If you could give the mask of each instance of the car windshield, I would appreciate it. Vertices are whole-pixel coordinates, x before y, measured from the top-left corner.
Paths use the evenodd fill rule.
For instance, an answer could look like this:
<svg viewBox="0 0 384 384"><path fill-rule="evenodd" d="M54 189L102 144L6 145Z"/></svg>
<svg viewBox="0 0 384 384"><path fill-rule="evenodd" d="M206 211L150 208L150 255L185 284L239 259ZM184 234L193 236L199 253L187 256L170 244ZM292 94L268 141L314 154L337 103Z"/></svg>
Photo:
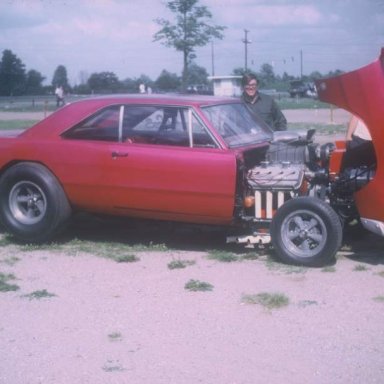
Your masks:
<svg viewBox="0 0 384 384"><path fill-rule="evenodd" d="M244 104L238 103L231 104L226 104L202 107L203 113L212 125L225 141L229 147L236 147L254 144L271 140L273 135L271 129L260 119L251 112Z"/></svg>

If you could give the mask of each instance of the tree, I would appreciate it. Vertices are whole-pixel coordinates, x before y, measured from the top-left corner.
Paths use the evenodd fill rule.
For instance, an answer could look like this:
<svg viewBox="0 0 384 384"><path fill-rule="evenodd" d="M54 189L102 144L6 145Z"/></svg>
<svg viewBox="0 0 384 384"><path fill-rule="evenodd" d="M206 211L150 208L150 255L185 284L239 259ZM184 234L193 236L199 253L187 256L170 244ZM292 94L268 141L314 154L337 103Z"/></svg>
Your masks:
<svg viewBox="0 0 384 384"><path fill-rule="evenodd" d="M183 53L182 90L185 92L188 78L188 67L192 59L195 58L195 48L205 46L213 39L222 39L225 27L221 26L212 26L207 21L212 18L211 12L204 6L197 5L200 0L174 0L166 2L166 7L175 15L175 19L174 23L161 18L154 20L162 27L154 36L154 41L159 41L167 47L172 47Z"/></svg>
<svg viewBox="0 0 384 384"><path fill-rule="evenodd" d="M198 84L201 85L207 85L208 83L208 74L207 70L203 67L199 66L195 63L191 63L189 67L188 74L188 85Z"/></svg>
<svg viewBox="0 0 384 384"><path fill-rule="evenodd" d="M155 87L162 91L173 91L179 88L180 86L180 79L176 74L163 70L155 82Z"/></svg>
<svg viewBox="0 0 384 384"><path fill-rule="evenodd" d="M106 93L115 91L119 88L120 84L118 78L114 73L110 72L102 72L100 73L94 73L89 77L88 81L88 85L92 91Z"/></svg>
<svg viewBox="0 0 384 384"><path fill-rule="evenodd" d="M123 88L125 92L133 93L137 93L138 89L137 79L128 78L121 82Z"/></svg>
<svg viewBox="0 0 384 384"><path fill-rule="evenodd" d="M232 74L236 76L242 76L247 73L248 73L252 72L248 69L246 71L245 68L241 67L240 67L233 69Z"/></svg>
<svg viewBox="0 0 384 384"><path fill-rule="evenodd" d="M26 77L25 70L25 66L19 58L9 50L4 50L0 64L0 95L5 96L19 95L23 93L25 88Z"/></svg>
<svg viewBox="0 0 384 384"><path fill-rule="evenodd" d="M34 95L41 94L43 89L42 82L44 81L45 77L42 76L40 72L37 71L32 69L28 71L26 78L25 94Z"/></svg>
<svg viewBox="0 0 384 384"><path fill-rule="evenodd" d="M144 74L141 74L140 77L135 80L135 92L138 92L140 84L144 84L146 88L151 87L152 89L153 83L153 82L150 77Z"/></svg>
<svg viewBox="0 0 384 384"><path fill-rule="evenodd" d="M64 90L68 90L69 89L69 85L67 75L67 71L65 67L66 66L60 65L56 68L52 81L52 85L53 87L62 86Z"/></svg>
<svg viewBox="0 0 384 384"><path fill-rule="evenodd" d="M260 70L259 77L260 84L264 86L267 85L274 83L276 79L272 65L267 63L265 63L261 66Z"/></svg>

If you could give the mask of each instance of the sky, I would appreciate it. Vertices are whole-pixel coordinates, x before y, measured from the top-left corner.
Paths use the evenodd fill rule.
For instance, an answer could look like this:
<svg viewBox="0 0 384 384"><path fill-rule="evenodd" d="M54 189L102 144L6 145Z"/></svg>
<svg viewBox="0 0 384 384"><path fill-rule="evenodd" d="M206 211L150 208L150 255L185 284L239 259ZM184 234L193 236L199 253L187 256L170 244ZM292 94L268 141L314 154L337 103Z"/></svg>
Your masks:
<svg viewBox="0 0 384 384"><path fill-rule="evenodd" d="M198 4L206 6L212 14L210 24L225 26L224 38L196 50L196 64L205 67L210 75L230 75L235 68L246 67L257 72L264 63L271 64L276 74L286 73L293 76L308 75L316 70L324 74L336 70L349 71L368 64L377 59L384 44L384 0L199 0ZM0 53L9 48L25 65L27 71L33 69L39 71L46 79L45 84L51 84L54 71L60 64L66 67L71 86L81 84L92 74L106 71L115 73L120 80L138 78L143 73L155 81L163 69L181 75L182 67L182 53L153 41L153 36L161 27L154 21L161 17L173 22L175 16L166 8L164 0L0 0ZM244 44L246 29L249 44Z"/></svg>

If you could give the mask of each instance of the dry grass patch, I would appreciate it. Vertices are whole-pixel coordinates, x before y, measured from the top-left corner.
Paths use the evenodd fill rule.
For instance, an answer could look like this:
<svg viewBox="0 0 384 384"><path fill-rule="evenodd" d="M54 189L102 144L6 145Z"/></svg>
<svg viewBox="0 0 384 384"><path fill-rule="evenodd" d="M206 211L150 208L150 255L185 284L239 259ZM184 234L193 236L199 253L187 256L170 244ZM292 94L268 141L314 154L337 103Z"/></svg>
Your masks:
<svg viewBox="0 0 384 384"><path fill-rule="evenodd" d="M242 296L242 302L246 304L258 304L268 309L277 309L289 305L289 298L285 295L281 293L276 293L262 292L258 294L246 294Z"/></svg>

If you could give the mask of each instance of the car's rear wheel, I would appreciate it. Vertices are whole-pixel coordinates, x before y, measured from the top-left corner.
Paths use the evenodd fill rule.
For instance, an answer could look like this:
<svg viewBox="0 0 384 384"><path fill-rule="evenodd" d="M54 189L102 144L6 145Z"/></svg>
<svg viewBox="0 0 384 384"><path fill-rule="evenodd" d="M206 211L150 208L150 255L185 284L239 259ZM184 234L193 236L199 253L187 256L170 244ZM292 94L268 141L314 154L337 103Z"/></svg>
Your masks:
<svg viewBox="0 0 384 384"><path fill-rule="evenodd" d="M342 224L336 212L327 204L318 198L310 197L300 197L288 201L278 209L272 221L270 230L271 232L272 243L278 257L285 262L307 266L323 266L329 264L334 258L341 245L342 239Z"/></svg>
<svg viewBox="0 0 384 384"><path fill-rule="evenodd" d="M8 169L0 178L0 218L7 231L23 242L30 242L39 243L49 241L65 226L71 214L71 209L63 189L54 175L45 167L39 164L23 162L15 165Z"/></svg>

